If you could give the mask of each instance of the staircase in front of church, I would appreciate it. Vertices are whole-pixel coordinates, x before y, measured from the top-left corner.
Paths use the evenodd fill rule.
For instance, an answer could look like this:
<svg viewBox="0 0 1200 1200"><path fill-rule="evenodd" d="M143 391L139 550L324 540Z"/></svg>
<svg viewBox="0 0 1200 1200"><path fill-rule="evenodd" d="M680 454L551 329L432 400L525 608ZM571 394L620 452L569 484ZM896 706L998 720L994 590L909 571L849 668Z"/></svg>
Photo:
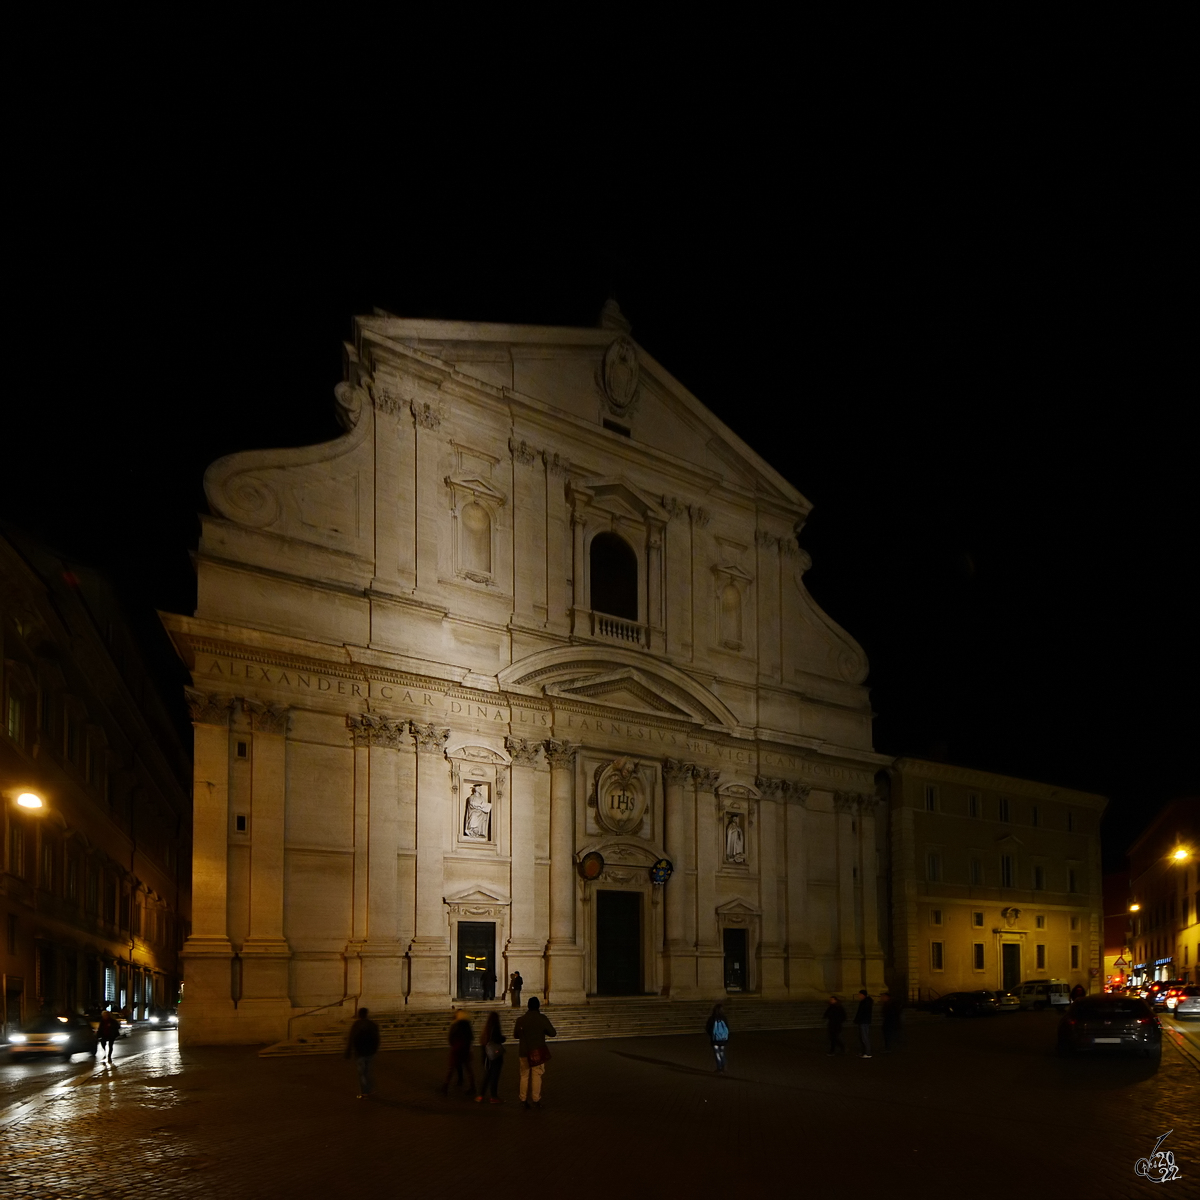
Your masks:
<svg viewBox="0 0 1200 1200"><path fill-rule="evenodd" d="M557 1041L703 1033L713 1002L706 1000L675 1001L642 997L634 998L598 998L581 1005L544 1005L542 1010L557 1030ZM764 1001L751 997L736 997L722 1002L731 1033L820 1027L824 1002ZM382 1050L445 1048L452 1011L371 1012L380 1029ZM259 1053L263 1056L343 1053L351 1019L348 1015L338 1023L312 1033L266 1047ZM488 1011L500 1011L504 1034L509 1035L520 1012L498 1001L487 1005L461 1004L470 1015L478 1038Z"/></svg>

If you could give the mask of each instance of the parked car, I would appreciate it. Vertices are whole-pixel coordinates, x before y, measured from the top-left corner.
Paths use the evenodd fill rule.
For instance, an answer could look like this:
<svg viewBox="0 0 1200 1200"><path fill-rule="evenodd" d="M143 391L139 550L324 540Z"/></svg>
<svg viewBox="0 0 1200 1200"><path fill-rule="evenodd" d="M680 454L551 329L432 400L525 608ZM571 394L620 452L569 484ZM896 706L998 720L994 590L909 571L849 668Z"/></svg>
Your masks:
<svg viewBox="0 0 1200 1200"><path fill-rule="evenodd" d="M25 1025L23 1029L9 1035L9 1056L12 1061L21 1061L28 1057L61 1056L68 1061L74 1053L85 1053L94 1054L96 1050L96 1037L88 1021L83 1016L71 1015L56 1017L51 1016L37 1018Z"/></svg>
<svg viewBox="0 0 1200 1200"><path fill-rule="evenodd" d="M1085 998L1071 1004L1060 1022L1058 1036L1058 1049L1061 1054L1069 1055L1077 1051L1096 1049L1135 1049L1148 1057L1157 1058L1161 1056L1162 1033L1160 1022L1147 1001L1137 998L1100 995Z"/></svg>
<svg viewBox="0 0 1200 1200"><path fill-rule="evenodd" d="M1000 1012L1015 1012L1020 1010L1020 1002L1019 997L1012 992L1004 990L996 990L991 993L995 997L997 1004L997 1010Z"/></svg>
<svg viewBox="0 0 1200 1200"><path fill-rule="evenodd" d="M1021 1009L1040 1010L1050 1007L1066 1008L1070 1003L1070 987L1064 980L1037 979L1023 982L1016 990Z"/></svg>
<svg viewBox="0 0 1200 1200"><path fill-rule="evenodd" d="M930 1012L945 1014L952 1017L963 1016L995 1015L998 1011L997 1001L993 992L985 990L953 992L941 997L929 1005Z"/></svg>
<svg viewBox="0 0 1200 1200"><path fill-rule="evenodd" d="M1167 980L1156 983L1152 997L1147 997L1156 1009L1163 1010L1167 1009L1170 996L1179 989L1185 986L1183 980Z"/></svg>
<svg viewBox="0 0 1200 1200"><path fill-rule="evenodd" d="M1200 986L1194 985L1187 985L1179 989L1173 1003L1169 997L1167 1003L1168 1010L1173 1010L1174 1016L1178 1019L1187 1019L1200 1018Z"/></svg>

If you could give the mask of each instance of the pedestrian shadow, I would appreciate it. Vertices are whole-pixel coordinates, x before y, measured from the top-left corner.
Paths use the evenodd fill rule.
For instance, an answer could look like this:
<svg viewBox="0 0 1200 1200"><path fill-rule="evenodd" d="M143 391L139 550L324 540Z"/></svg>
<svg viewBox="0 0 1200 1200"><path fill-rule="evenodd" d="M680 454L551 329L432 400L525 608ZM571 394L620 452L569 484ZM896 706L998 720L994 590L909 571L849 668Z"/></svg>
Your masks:
<svg viewBox="0 0 1200 1200"><path fill-rule="evenodd" d="M622 1051L615 1050L610 1053L629 1059L667 1068L676 1073L706 1077L714 1077L719 1073L714 1070L692 1067L668 1060ZM729 1075L724 1076L730 1079L736 1079L737 1077Z"/></svg>

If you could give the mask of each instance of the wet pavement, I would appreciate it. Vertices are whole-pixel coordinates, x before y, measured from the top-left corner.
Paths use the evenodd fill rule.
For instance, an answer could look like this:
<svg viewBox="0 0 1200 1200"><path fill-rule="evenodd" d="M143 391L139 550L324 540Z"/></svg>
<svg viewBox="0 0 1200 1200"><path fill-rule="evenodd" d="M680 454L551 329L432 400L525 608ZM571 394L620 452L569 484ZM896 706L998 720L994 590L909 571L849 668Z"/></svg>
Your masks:
<svg viewBox="0 0 1200 1200"><path fill-rule="evenodd" d="M123 1044L112 1067L78 1056L70 1066L40 1064L0 1066L0 1195L7 1197L156 1196L284 1197L391 1196L552 1196L601 1189L665 1197L791 1196L813 1189L884 1189L891 1196L1007 1198L1033 1190L1117 1200L1138 1196L1200 1196L1200 1070L1169 1040L1160 1063L1117 1055L1060 1059L1054 1054L1055 1015L1020 1013L973 1021L911 1016L897 1053L827 1058L819 1031L732 1034L727 1075L716 1077L703 1036L573 1042L554 1047L542 1110L526 1111L516 1102L517 1070L511 1054L501 1081L502 1105L479 1104L462 1092L439 1095L445 1057L438 1051L385 1052L376 1059L376 1098L357 1102L354 1065L336 1057L260 1059L252 1048L178 1048L170 1033L141 1033ZM1134 1175L1134 1166L1167 1130L1181 1178L1159 1185Z"/></svg>

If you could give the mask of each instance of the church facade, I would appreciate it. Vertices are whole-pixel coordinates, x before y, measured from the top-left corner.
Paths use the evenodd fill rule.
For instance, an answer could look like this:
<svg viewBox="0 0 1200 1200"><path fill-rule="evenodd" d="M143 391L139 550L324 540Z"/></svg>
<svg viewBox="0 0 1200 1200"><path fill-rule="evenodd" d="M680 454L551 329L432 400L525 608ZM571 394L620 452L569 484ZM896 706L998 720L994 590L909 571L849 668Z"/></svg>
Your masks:
<svg viewBox="0 0 1200 1200"><path fill-rule="evenodd" d="M732 992L798 1000L883 983L881 849L876 840L875 773L890 760L873 752L863 650L815 605L802 581L810 559L796 541L811 505L634 342L612 303L596 329L484 325L375 316L357 319L336 401L345 436L323 446L233 454L208 469L195 617L163 616L189 671L195 735L193 924L187 944L181 1036L191 1042L275 1041L360 1004L374 1009L431 1008L500 994L512 973L552 1005L612 994L718 998Z"/></svg>

